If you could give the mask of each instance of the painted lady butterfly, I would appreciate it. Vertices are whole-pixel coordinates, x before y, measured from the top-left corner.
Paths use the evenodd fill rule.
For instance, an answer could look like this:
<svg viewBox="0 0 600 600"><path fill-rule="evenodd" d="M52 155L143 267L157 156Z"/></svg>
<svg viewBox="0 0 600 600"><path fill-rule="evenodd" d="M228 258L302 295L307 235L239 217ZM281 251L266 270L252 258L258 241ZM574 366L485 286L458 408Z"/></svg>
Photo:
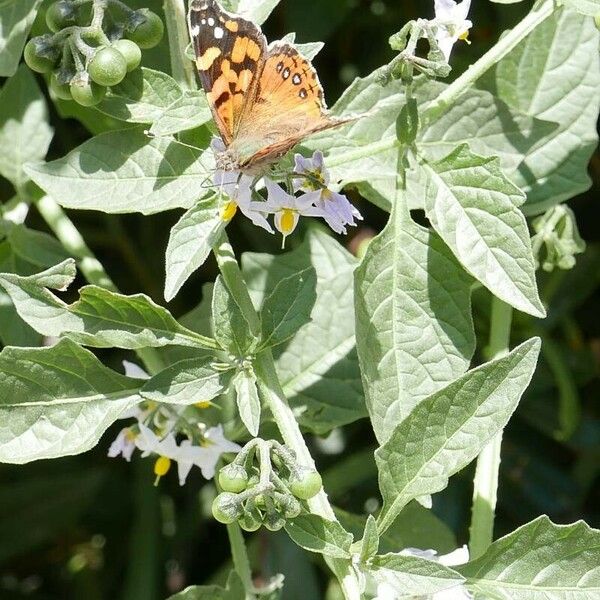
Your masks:
<svg viewBox="0 0 600 600"><path fill-rule="evenodd" d="M195 51L197 69L213 115L226 149L217 159L217 167L226 170L252 170L276 160L310 134L339 126L354 119L341 120L328 116L323 97L323 91L314 68L309 60L301 55L293 45L278 40L268 46L264 35L257 25L222 9L215 0L193 0L190 7L189 25Z"/></svg>

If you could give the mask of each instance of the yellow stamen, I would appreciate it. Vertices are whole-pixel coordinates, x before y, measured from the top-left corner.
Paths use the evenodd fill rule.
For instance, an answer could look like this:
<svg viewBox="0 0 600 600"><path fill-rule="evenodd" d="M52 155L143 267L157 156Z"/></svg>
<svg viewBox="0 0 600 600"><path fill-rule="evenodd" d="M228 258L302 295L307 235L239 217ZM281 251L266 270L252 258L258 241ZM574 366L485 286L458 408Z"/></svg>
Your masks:
<svg viewBox="0 0 600 600"><path fill-rule="evenodd" d="M154 472L156 476L154 484L156 486L158 485L160 478L167 474L170 469L171 465L171 461L168 457L160 456L156 461L154 467Z"/></svg>
<svg viewBox="0 0 600 600"><path fill-rule="evenodd" d="M465 42L470 45L471 43L471 41L469 39L469 30L467 30L459 36L459 39Z"/></svg>
<svg viewBox="0 0 600 600"><path fill-rule="evenodd" d="M234 201L229 201L221 210L221 219L226 222L229 222L235 215L237 211L237 205Z"/></svg>
<svg viewBox="0 0 600 600"><path fill-rule="evenodd" d="M282 213L280 221L281 232L286 236L293 232L295 225L295 211L291 209L282 209Z"/></svg>
<svg viewBox="0 0 600 600"><path fill-rule="evenodd" d="M194 404L195 407L201 409L206 409L210 407L211 406L211 402L207 400L203 401L201 401Z"/></svg>
<svg viewBox="0 0 600 600"><path fill-rule="evenodd" d="M126 431L125 436L125 437L129 442L133 442L136 438L137 436L135 432L128 428Z"/></svg>
<svg viewBox="0 0 600 600"><path fill-rule="evenodd" d="M325 200L329 200L331 199L333 194L332 193L329 189L323 189L321 193L321 197Z"/></svg>

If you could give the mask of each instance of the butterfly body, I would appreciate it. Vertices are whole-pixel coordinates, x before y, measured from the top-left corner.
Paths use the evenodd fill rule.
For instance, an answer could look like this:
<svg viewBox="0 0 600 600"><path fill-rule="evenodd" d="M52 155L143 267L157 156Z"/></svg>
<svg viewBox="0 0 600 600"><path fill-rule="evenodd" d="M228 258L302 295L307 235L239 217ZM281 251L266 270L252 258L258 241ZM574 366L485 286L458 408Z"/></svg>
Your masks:
<svg viewBox="0 0 600 600"><path fill-rule="evenodd" d="M190 7L189 20L190 32L196 55L196 64L202 85L226 150L217 159L217 166L226 170L241 170L255 172L281 157L307 136L349 122L328 116L318 75L308 59L301 55L292 44L276 41L269 46L259 27L250 21L222 9L215 0L193 0Z"/></svg>

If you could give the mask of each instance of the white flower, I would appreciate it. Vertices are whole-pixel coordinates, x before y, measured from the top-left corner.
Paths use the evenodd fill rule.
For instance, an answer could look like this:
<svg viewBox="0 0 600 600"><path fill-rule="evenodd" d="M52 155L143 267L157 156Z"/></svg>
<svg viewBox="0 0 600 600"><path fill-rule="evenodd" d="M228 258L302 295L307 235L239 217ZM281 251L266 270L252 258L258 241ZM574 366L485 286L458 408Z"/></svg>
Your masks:
<svg viewBox="0 0 600 600"><path fill-rule="evenodd" d="M321 191L310 192L299 197L288 194L283 188L273 181L266 179L265 183L268 193L268 200L263 204L269 213L274 213L276 229L284 236L284 244L285 238L295 230L298 224L300 216L309 216L324 217L322 209L317 208L313 205L320 199Z"/></svg>
<svg viewBox="0 0 600 600"><path fill-rule="evenodd" d="M323 153L317 150L310 159L299 154L295 154L295 173L305 176L294 180L295 191L303 191L308 192L319 191L319 196L315 203L316 207L322 211L322 216L332 230L339 234L347 234L346 225L356 226L355 219L363 220L361 214L349 201L346 196L328 189L330 181L330 176L324 165Z"/></svg>
<svg viewBox="0 0 600 600"><path fill-rule="evenodd" d="M228 197L229 201L222 210L222 218L226 221L231 220L238 209L257 226L261 227L271 233L275 233L265 217L265 211L261 211L262 203L252 202L252 188L253 178L237 171L230 171L216 170L213 181L214 185L218 187L221 194Z"/></svg>
<svg viewBox="0 0 600 600"><path fill-rule="evenodd" d="M203 476L207 479L214 478L216 465L223 453L238 452L242 449L238 444L230 441L224 437L222 424L207 430L204 434L205 441L202 449L206 451L201 464L196 463L201 469Z"/></svg>
<svg viewBox="0 0 600 600"><path fill-rule="evenodd" d="M128 463L129 462L136 447L135 440L135 434L128 428L124 428L120 432L109 448L108 456L112 458L122 455Z"/></svg>
<svg viewBox="0 0 600 600"><path fill-rule="evenodd" d="M474 25L467 18L472 0L464 0L457 4L456 0L434 0L435 6L435 18L431 23L436 26L436 40L447 62L449 61L452 49L457 40L462 39L467 41L469 29Z"/></svg>

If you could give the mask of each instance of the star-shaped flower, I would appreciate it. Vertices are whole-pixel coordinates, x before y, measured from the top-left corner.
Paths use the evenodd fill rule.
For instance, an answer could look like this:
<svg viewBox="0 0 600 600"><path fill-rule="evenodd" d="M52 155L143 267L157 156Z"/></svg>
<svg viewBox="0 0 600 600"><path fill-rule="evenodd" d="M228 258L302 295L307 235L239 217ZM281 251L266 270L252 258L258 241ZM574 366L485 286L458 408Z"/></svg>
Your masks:
<svg viewBox="0 0 600 600"><path fill-rule="evenodd" d="M467 17L471 6L471 0L464 0L458 4L455 0L434 0L435 12L435 18L431 23L437 26L435 35L437 43L447 62L449 61L452 49L455 43L460 39L468 41L468 33L473 24Z"/></svg>

